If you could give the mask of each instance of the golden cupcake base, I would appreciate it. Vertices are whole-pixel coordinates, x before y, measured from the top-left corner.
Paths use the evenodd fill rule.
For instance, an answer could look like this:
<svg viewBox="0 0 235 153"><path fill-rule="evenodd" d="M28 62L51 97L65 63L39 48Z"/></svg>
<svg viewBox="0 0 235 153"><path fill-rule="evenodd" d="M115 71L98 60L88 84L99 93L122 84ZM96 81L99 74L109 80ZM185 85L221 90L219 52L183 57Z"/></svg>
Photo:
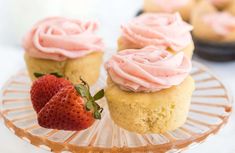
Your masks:
<svg viewBox="0 0 235 153"><path fill-rule="evenodd" d="M76 84L80 83L80 77L85 80L91 85L92 85L98 80L100 72L100 68L102 63L103 56L103 52L94 52L87 55L83 57L81 57L77 59L68 59L64 61L56 61L52 60L40 59L29 56L26 51L24 57L29 75L32 81L36 79L34 75L35 72L43 73L47 74L53 72L57 72L61 74L67 78L74 84Z"/></svg>
<svg viewBox="0 0 235 153"><path fill-rule="evenodd" d="M66 131L46 129L41 127L37 124L36 115L32 107L29 96L29 93L31 82L28 75L25 70L19 72L8 80L2 89L1 94L1 112L5 125L17 136L38 147L46 149L55 152L61 152L66 151L83 153L92 152L101 152L110 153L121 152L123 153L136 152L140 153L151 152L163 153L168 151L173 152L177 152L185 150L189 148L194 144L198 144L204 141L208 136L216 134L227 122L232 110L232 98L222 83L203 66L194 62L194 66L191 75L195 79L196 89L193 95L189 114L187 120L184 125L174 131L170 131L162 134L150 134L142 135L129 132L121 128L114 124L110 117L105 98L99 102L104 108L102 119L99 121L95 122L93 126L83 131ZM106 74L103 68L101 71L101 75L97 83L91 87L92 93L105 86Z"/></svg>
<svg viewBox="0 0 235 153"><path fill-rule="evenodd" d="M150 93L138 92L137 93L121 90L118 85L113 82L109 76L107 82L107 86L105 92L106 99L108 104L110 115L115 124L129 131L134 132L141 134L157 134L164 133L168 131L172 131L176 129L184 124L187 118L190 106L192 94L194 90L194 81L191 76L188 76L180 85L174 86L170 88L155 92Z"/></svg>

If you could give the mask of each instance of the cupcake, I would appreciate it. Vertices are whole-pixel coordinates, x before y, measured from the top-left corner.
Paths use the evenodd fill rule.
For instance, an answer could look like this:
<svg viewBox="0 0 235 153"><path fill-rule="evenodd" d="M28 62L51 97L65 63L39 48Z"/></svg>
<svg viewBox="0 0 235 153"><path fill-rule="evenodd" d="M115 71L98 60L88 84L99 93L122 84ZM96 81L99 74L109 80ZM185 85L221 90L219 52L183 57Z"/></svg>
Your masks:
<svg viewBox="0 0 235 153"><path fill-rule="evenodd" d="M172 53L177 53L181 51L185 52L186 55L191 58L194 50L194 46L190 32L193 29L192 26L183 21L179 13L170 14L168 13L146 13L134 19L127 24L121 26L122 33L118 41L118 50L131 49L140 49L149 45L153 45L159 48L164 49Z"/></svg>
<svg viewBox="0 0 235 153"><path fill-rule="evenodd" d="M163 12L170 13L179 12L182 16L182 17L185 21L189 21L190 17L190 14L192 9L195 5L195 0L144 0L144 12L155 12L153 13L159 12Z"/></svg>
<svg viewBox="0 0 235 153"><path fill-rule="evenodd" d="M212 3L205 1L201 1L198 5L194 10L192 15L192 19L191 22L194 27L193 34L194 37L199 40L207 42L225 43L230 42L235 42L235 14L234 14L229 11L225 9L223 10L218 10Z"/></svg>
<svg viewBox="0 0 235 153"><path fill-rule="evenodd" d="M163 49L160 49L154 46L148 46L141 49L129 49L121 51L111 57L105 65L108 75L107 82L107 86L105 90L105 94L112 119L117 125L127 130L141 134L152 133L163 133L169 130L174 130L183 125L186 120L190 105L192 93L194 89L194 81L189 74L191 67L191 62L189 58L183 54L185 52L180 52L173 54Z"/></svg>
<svg viewBox="0 0 235 153"><path fill-rule="evenodd" d="M51 17L38 22L26 35L23 41L23 46L25 50L25 60L30 78L33 80L35 79L34 74L36 72L45 73L58 72L62 74L75 84L80 82L80 76L90 84L94 84L97 80L99 75L100 68L102 61L104 46L101 38L94 33L97 29L97 23L93 22L86 22L79 20L69 19L61 17Z"/></svg>

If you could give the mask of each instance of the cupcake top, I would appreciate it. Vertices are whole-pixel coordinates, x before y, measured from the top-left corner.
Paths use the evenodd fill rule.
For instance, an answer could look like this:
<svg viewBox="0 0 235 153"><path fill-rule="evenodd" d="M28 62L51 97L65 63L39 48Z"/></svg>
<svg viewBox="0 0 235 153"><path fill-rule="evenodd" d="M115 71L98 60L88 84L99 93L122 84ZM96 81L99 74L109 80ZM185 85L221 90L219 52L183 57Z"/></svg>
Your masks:
<svg viewBox="0 0 235 153"><path fill-rule="evenodd" d="M183 52L180 52L174 55L165 50L158 48L154 46L150 46L140 49L129 49L119 52L115 55L113 55L111 59L104 65L109 75L113 82L117 84L120 88L127 91L140 92L153 92L169 88L175 85L178 85L183 82L185 78L189 75L191 68L191 61L185 56Z"/></svg>
<svg viewBox="0 0 235 153"><path fill-rule="evenodd" d="M23 41L23 46L26 52L31 56L36 58L47 59L58 61L63 61L69 58L70 59L78 58L86 55L92 52L97 51L103 51L104 47L101 37L97 36L94 32L96 31L97 27L97 22L84 22L80 20L69 19L61 17L51 17L38 22L26 35Z"/></svg>
<svg viewBox="0 0 235 153"><path fill-rule="evenodd" d="M134 19L130 22L127 24L122 26L122 37L127 40L142 48L149 45L153 45L159 47L163 49L167 49L169 48L175 52L179 52L180 51L189 45L192 41L191 35L190 32L193 28L192 26L183 21L179 13L170 14L168 13L146 13Z"/></svg>
<svg viewBox="0 0 235 153"><path fill-rule="evenodd" d="M224 36L228 35L231 32L235 31L235 16L231 15L230 13L224 12L214 12L216 13L212 13L205 15L204 14L203 20L205 23L212 27L215 32L219 35Z"/></svg>
<svg viewBox="0 0 235 153"><path fill-rule="evenodd" d="M173 12L177 9L181 8L183 6L187 5L190 0L154 0L154 3L159 7L162 9L164 10L162 11L169 12Z"/></svg>

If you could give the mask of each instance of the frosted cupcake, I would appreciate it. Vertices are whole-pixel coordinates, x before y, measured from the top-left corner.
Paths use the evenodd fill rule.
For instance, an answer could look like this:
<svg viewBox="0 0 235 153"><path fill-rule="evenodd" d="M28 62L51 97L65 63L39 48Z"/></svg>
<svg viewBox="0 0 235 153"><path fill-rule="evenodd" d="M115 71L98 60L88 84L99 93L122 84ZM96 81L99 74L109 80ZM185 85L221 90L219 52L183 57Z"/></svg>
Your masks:
<svg viewBox="0 0 235 153"><path fill-rule="evenodd" d="M54 17L48 18L38 22L29 32L25 37L23 42L23 46L25 50L25 60L29 74L29 75L33 81L35 78L33 74L37 72L45 73L58 72L62 74L74 83L80 82L79 78L81 77L85 80L90 84L95 83L98 78L102 59L104 46L101 38L95 34L97 27L97 23L93 22L84 22L80 20L76 20L59 17Z"/></svg>
<svg viewBox="0 0 235 153"><path fill-rule="evenodd" d="M129 49L139 49L151 45L153 45L159 48L164 49L172 53L177 53L181 51L185 52L186 55L191 58L194 50L194 46L190 32L193 29L192 26L182 20L180 14L176 13L172 14L164 13L146 13L138 17L137 17L125 25L122 25L121 30L122 28L122 33L118 41L118 50Z"/></svg>
<svg viewBox="0 0 235 153"><path fill-rule="evenodd" d="M184 20L188 21L190 18L191 11L195 5L196 4L195 0L144 0L144 12L163 12L170 13L179 12L182 16Z"/></svg>
<svg viewBox="0 0 235 153"><path fill-rule="evenodd" d="M129 49L119 52L110 59L105 65L105 67L108 73L107 86L105 93L111 116L114 122L121 127L127 130L143 134L148 133L162 133L170 130L174 130L183 125L186 120L191 100L192 93L194 89L194 80L189 75L191 68L191 61L185 56L183 52L179 52L175 54L172 54L163 49L160 49L153 46L149 46L141 49Z"/></svg>
<svg viewBox="0 0 235 153"><path fill-rule="evenodd" d="M202 1L194 10L192 16L192 20L191 22L194 27L193 34L194 37L203 41L214 42L218 42L222 43L229 42L235 42L235 14L232 13L226 10L218 10L215 6L210 3L206 1Z"/></svg>

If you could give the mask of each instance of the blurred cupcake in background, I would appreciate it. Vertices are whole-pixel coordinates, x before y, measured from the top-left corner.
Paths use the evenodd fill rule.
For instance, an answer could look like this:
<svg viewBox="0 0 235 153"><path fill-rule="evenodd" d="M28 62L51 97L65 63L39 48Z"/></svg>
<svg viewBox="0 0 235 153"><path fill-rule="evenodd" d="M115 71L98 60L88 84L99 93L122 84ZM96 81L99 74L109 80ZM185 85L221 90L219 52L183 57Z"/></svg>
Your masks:
<svg viewBox="0 0 235 153"><path fill-rule="evenodd" d="M201 1L195 8L192 14L191 22L194 27L193 34L193 36L197 39L205 41L214 42L222 42L220 43L229 42L235 42L235 16L234 12L231 12L230 9L231 5L223 10L219 10L213 3L206 1Z"/></svg>
<svg viewBox="0 0 235 153"><path fill-rule="evenodd" d="M121 26L122 33L118 41L118 50L129 49L139 49L151 45L155 46L159 48L164 49L174 54L183 51L186 55L191 58L194 50L194 46L191 35L190 31L194 28L187 23L183 21L179 13L145 13L135 18L128 23Z"/></svg>
<svg viewBox="0 0 235 153"><path fill-rule="evenodd" d="M170 13L179 12L182 16L182 17L185 21L189 21L190 17L190 14L192 9L195 5L196 1L194 0L144 0L144 7L143 11L146 12L163 12Z"/></svg>
<svg viewBox="0 0 235 153"><path fill-rule="evenodd" d="M61 17L51 17L38 22L32 29L28 32L23 41L23 46L25 50L25 60L28 70L30 76L33 81L35 79L34 74L35 72L46 73L58 72L58 73L62 74L74 83L80 82L80 76L90 84L95 83L98 78L103 55L104 45L101 38L94 33L98 27L96 22L85 22L80 20L74 19L69 19Z"/></svg>

